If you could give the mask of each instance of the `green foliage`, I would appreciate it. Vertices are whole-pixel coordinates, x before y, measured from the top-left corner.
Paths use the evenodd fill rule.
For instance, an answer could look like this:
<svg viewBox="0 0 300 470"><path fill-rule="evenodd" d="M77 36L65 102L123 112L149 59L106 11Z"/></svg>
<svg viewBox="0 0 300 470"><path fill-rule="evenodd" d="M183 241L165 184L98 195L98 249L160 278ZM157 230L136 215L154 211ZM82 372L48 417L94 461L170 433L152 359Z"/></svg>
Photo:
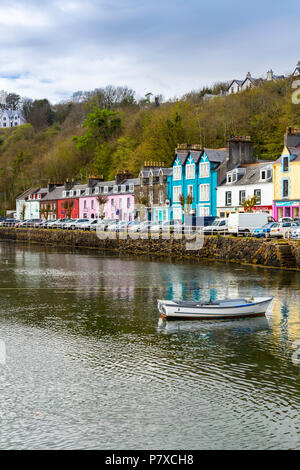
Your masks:
<svg viewBox="0 0 300 470"><path fill-rule="evenodd" d="M167 166L171 165L177 144L185 142L213 148L225 147L229 135L250 135L254 143L256 157L263 159L277 158L282 150L284 133L287 126L300 127L300 106L292 103L292 79L284 79L265 83L247 91L227 96L219 94L226 89L227 83L221 83L188 93L180 99L164 102L160 97L159 106L150 92L137 103L134 91L124 87L107 87L88 92L77 92L71 101L53 106L46 100L22 99L22 109L28 124L13 128L0 129L0 209L10 209L15 207L15 197L29 187L47 184L48 180L62 183L66 178L85 181L89 174L102 175L107 179L113 179L117 170L127 169L137 176L145 161L163 162ZM217 95L211 99L204 99L206 94ZM13 102L19 98L11 96Z"/></svg>

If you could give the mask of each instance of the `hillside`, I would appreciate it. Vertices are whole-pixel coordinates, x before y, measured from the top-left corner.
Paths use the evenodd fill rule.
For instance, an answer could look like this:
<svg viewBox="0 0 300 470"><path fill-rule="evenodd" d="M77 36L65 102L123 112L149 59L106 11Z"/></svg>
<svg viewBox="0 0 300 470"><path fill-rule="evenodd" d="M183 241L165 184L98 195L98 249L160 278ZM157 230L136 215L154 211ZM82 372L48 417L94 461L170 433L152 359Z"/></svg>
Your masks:
<svg viewBox="0 0 300 470"><path fill-rule="evenodd" d="M14 129L0 129L0 206L3 211L15 206L15 197L30 186L46 185L48 181L63 182L67 177L84 181L89 174L101 174L106 178L113 178L116 170L127 168L137 175L144 161L158 161L170 166L178 142L200 143L204 146L213 148L224 147L229 135L250 135L254 143L255 153L258 158L277 158L282 149L283 135L287 126L300 126L300 105L293 104L291 98L291 79L281 79L235 95L217 97L211 100L203 100L203 90L189 93L180 99L159 104L148 95L142 100L136 101L132 90L110 87L82 95L79 100L75 93L73 101L45 108L45 100L39 100L43 105L34 109L28 115L27 124Z"/></svg>

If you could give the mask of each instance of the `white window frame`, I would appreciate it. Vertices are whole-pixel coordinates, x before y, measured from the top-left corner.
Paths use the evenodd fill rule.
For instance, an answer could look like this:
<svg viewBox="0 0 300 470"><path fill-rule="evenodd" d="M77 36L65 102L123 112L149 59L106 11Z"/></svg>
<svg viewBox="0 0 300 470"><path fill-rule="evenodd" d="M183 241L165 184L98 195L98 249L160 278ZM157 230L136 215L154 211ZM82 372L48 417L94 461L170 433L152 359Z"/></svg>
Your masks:
<svg viewBox="0 0 300 470"><path fill-rule="evenodd" d="M181 165L178 165L173 167L173 179L174 181L178 181L182 179L182 169Z"/></svg>
<svg viewBox="0 0 300 470"><path fill-rule="evenodd" d="M126 185L121 185L121 192L125 192L126 190Z"/></svg>
<svg viewBox="0 0 300 470"><path fill-rule="evenodd" d="M186 165L186 179L195 179L195 165L194 163L190 163Z"/></svg>
<svg viewBox="0 0 300 470"><path fill-rule="evenodd" d="M210 166L209 162L201 162L199 166L199 177L209 177L210 173Z"/></svg>
<svg viewBox="0 0 300 470"><path fill-rule="evenodd" d="M208 183L204 183L206 184L200 184L199 187L199 201L209 201L210 199L210 184Z"/></svg>
<svg viewBox="0 0 300 470"><path fill-rule="evenodd" d="M205 206L200 206L199 211L199 216L202 217L209 216L210 214L210 208Z"/></svg>
<svg viewBox="0 0 300 470"><path fill-rule="evenodd" d="M118 193L118 185L114 185L113 188L113 192L114 194Z"/></svg>
<svg viewBox="0 0 300 470"><path fill-rule="evenodd" d="M108 186L104 186L104 193L108 193Z"/></svg>
<svg viewBox="0 0 300 470"><path fill-rule="evenodd" d="M193 185L188 185L187 188L188 189L187 194L192 196L193 198Z"/></svg>
<svg viewBox="0 0 300 470"><path fill-rule="evenodd" d="M180 202L180 196L182 193L182 187L180 186L173 186L173 201L174 203L179 202Z"/></svg>
<svg viewBox="0 0 300 470"><path fill-rule="evenodd" d="M99 187L97 187L99 186L95 187L95 194L99 194Z"/></svg>
<svg viewBox="0 0 300 470"><path fill-rule="evenodd" d="M129 190L130 192L134 192L134 184L130 184L129 186Z"/></svg>

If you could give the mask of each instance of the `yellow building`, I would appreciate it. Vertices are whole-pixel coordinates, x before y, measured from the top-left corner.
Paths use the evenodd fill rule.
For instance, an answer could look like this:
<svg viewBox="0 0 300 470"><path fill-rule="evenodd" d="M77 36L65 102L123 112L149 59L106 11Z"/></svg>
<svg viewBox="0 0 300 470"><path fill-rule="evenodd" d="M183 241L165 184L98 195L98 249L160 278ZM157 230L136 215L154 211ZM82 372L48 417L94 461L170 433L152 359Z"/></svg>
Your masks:
<svg viewBox="0 0 300 470"><path fill-rule="evenodd" d="M273 165L273 216L277 221L282 217L291 217L296 218L300 217L300 129L288 128L284 138L284 148L281 156Z"/></svg>

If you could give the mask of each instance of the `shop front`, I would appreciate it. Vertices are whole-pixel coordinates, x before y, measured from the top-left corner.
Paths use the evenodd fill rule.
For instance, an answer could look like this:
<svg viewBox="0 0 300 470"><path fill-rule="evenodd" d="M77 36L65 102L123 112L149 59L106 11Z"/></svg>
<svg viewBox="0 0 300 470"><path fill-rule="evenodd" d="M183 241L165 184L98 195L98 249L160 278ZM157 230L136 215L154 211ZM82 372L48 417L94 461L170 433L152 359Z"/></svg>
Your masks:
<svg viewBox="0 0 300 470"><path fill-rule="evenodd" d="M292 201L288 200L289 201L274 201L273 208L273 216L275 220L278 220L283 217L299 218L300 212L300 200L296 200Z"/></svg>

